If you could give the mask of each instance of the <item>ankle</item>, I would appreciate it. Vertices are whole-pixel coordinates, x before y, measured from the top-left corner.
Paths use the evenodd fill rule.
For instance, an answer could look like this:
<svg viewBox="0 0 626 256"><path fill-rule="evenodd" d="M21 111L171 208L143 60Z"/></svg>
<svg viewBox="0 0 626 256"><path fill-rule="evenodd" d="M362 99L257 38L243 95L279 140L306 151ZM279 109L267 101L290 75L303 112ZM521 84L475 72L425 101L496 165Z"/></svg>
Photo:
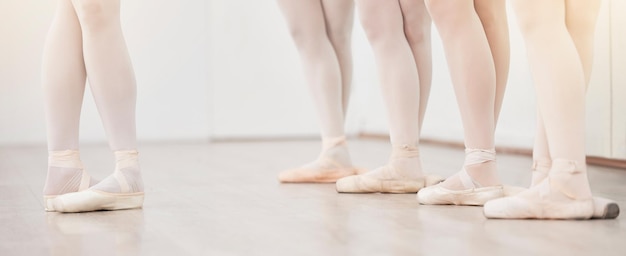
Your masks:
<svg viewBox="0 0 626 256"><path fill-rule="evenodd" d="M404 145L400 146L395 146L393 147L391 156L389 161L389 165L400 174L407 177L412 178L416 178L424 176L422 171L422 167L421 160L418 147L413 146Z"/></svg>
<svg viewBox="0 0 626 256"><path fill-rule="evenodd" d="M332 138L323 138L323 147L321 152L319 158L324 158L332 160L338 164L342 166L352 166L351 158L349 152L345 139L345 135L340 137Z"/></svg>
<svg viewBox="0 0 626 256"><path fill-rule="evenodd" d="M80 156L79 151L73 150L65 150L61 151L49 151L48 162L48 166L51 167L74 168L72 169L83 169L83 165Z"/></svg>
<svg viewBox="0 0 626 256"><path fill-rule="evenodd" d="M139 153L135 150L130 150L126 151L116 151L114 152L116 160L116 171L120 171L133 170L139 171L138 154Z"/></svg>
<svg viewBox="0 0 626 256"><path fill-rule="evenodd" d="M495 186L501 184L500 180L498 176L496 158L496 154L495 150L491 149L487 150L483 149L466 149L466 155L464 168L467 173L474 181L482 186Z"/></svg>
<svg viewBox="0 0 626 256"><path fill-rule="evenodd" d="M531 187L538 185L541 182L547 177L552 166L552 160L548 158L535 158L536 159L533 159L532 171L533 169L531 180Z"/></svg>
<svg viewBox="0 0 626 256"><path fill-rule="evenodd" d="M563 159L555 159L553 162L552 167L548 175L551 186L557 188L564 194L571 198L580 199L586 199L591 197L591 192L587 175L587 172L585 164L580 162Z"/></svg>

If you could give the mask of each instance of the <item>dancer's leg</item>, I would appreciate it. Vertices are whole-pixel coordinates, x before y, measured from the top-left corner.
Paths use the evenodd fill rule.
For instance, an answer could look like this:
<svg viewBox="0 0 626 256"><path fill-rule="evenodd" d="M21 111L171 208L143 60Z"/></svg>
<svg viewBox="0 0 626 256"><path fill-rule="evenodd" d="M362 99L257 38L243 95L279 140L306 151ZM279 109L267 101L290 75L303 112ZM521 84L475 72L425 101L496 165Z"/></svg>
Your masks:
<svg viewBox="0 0 626 256"><path fill-rule="evenodd" d="M466 148L470 150L477 149L481 151L493 151L494 146L496 75L493 57L485 32L472 1L427 0L427 7L441 35L450 69L464 128ZM495 155L478 163L472 163L469 153L466 157L466 164L464 168L475 183L481 186L493 186L501 184L496 173ZM458 190L467 188L456 175L446 180L441 186L449 189Z"/></svg>
<svg viewBox="0 0 626 256"><path fill-rule="evenodd" d="M475 9L481 21L488 41L495 66L496 82L496 93L494 113L494 122L497 126L497 123L503 100L508 79L510 59L510 45L508 25L506 9L506 0L474 0L475 5Z"/></svg>
<svg viewBox="0 0 626 256"><path fill-rule="evenodd" d="M334 182L339 178L357 173L357 169L353 168L345 141L344 130L344 110L347 105L344 104L344 88L342 78L342 71L350 68L349 49L346 45L350 41L346 31L349 27L349 21L337 16L351 14L352 5L344 1L335 2L323 7L321 0L292 1L288 0L277 0L286 20L292 36L300 55L308 86L312 94L321 128L323 147L319 157L316 161L301 167L282 172L278 177L281 182ZM325 12L329 13L333 23L326 23ZM351 80L351 74L347 73L346 79ZM346 86L350 82L345 81Z"/></svg>
<svg viewBox="0 0 626 256"><path fill-rule="evenodd" d="M568 0L566 3L566 25L569 33L575 45L584 70L586 87L588 87L590 79L593 62L594 41L595 28L601 3L601 0L579 1L574 1ZM551 160L548 146L542 119L540 113L537 116L537 131L533 153L533 173L531 183L531 187L536 185L546 178L551 167ZM597 197L593 197L594 203L594 211L593 218L616 218L619 214L619 207L616 202L608 199Z"/></svg>
<svg viewBox="0 0 626 256"><path fill-rule="evenodd" d="M405 35L411 49L419 76L419 101L420 105L419 118L419 130L421 130L426 110L432 83L432 58L431 35L431 30L432 22L423 0L400 0L403 15Z"/></svg>
<svg viewBox="0 0 626 256"><path fill-rule="evenodd" d="M46 122L49 156L48 172L44 190L45 201L47 210L53 210L48 201L55 196L85 189L90 185L89 177L84 170L78 154L79 142L79 122L86 76L82 52L82 43L80 26L70 0L58 0L56 13L48 34L43 52L42 81L44 92Z"/></svg>
<svg viewBox="0 0 626 256"><path fill-rule="evenodd" d="M334 49L327 35L324 14L320 0L309 0L301 1L279 0L278 2L289 27L294 42L299 51L306 79L316 105L318 117L322 129L322 138L329 138L344 136L343 123L341 73L339 62Z"/></svg>
<svg viewBox="0 0 626 256"><path fill-rule="evenodd" d="M80 21L83 34L84 57L91 89L108 137L111 149L115 151L122 150L136 150L135 110L136 102L136 86L134 73L121 28L120 15L120 0L72 0Z"/></svg>
<svg viewBox="0 0 626 256"><path fill-rule="evenodd" d="M495 200L485 205L486 217L505 218L589 218L593 213L593 205L586 171L585 158L585 72L576 47L566 25L566 11L565 0L514 0L514 5L520 26L526 42L529 60L537 92L539 112L543 120L550 153L553 163L547 178L532 188L514 197Z"/></svg>
<svg viewBox="0 0 626 256"><path fill-rule="evenodd" d="M112 175L86 191L64 195L55 199L55 209L68 212L100 210L112 210L142 207L143 201L143 185L137 157L136 146L135 115L136 88L133 70L122 32L120 20L120 0L71 0L78 16L83 34L83 46L84 56L88 77L97 107L106 131L111 149L115 152L116 162L116 168Z"/></svg>
<svg viewBox="0 0 626 256"><path fill-rule="evenodd" d="M342 106L344 119L345 119L349 103L353 74L352 51L352 32L354 21L354 0L322 0L322 4L325 18L327 34L335 52L340 68L342 91Z"/></svg>
<svg viewBox="0 0 626 256"><path fill-rule="evenodd" d="M86 74L82 51L82 36L79 22L70 0L57 0L57 6L56 13L49 31L43 52L42 80L44 92L45 108L47 126L48 150L52 151L67 150L79 150L79 123L86 78Z"/></svg>
<svg viewBox="0 0 626 256"><path fill-rule="evenodd" d="M566 12L565 18L567 29L576 47L583 69L585 80L585 87L587 87L589 83L592 71L594 51L595 29L601 4L601 0L589 0L585 1L571 0L565 0Z"/></svg>
<svg viewBox="0 0 626 256"><path fill-rule="evenodd" d="M357 7L361 19L361 23L365 31L373 51L379 72L381 89L387 108L387 113L389 117L391 144L399 146L407 145L413 147L417 147L418 139L419 117L419 78L416 64L410 46L404 33L403 15L400 3L396 1L378 1L356 0Z"/></svg>
<svg viewBox="0 0 626 256"><path fill-rule="evenodd" d="M601 3L601 0L577 1L567 0L565 3L566 12L565 21L568 31L576 47L580 60L582 64L585 78L585 86L588 87L592 69L593 62L594 40L595 28ZM537 130L533 154L533 158L534 162L533 167L534 170L531 185L532 186L536 185L546 177L551 166L551 159L548 145L542 118L540 112L537 115Z"/></svg>
<svg viewBox="0 0 626 256"><path fill-rule="evenodd" d="M379 192L402 193L414 193L426 185L421 166L418 147L420 103L420 90L418 69L405 33L403 18L403 12L410 7L402 5L397 1L380 1L358 0L357 5L362 25L366 33L374 53L378 68L383 96L386 104L390 127L390 134L393 151L390 161L387 165L366 174L343 178L337 182L337 191L342 192ZM415 31L415 33L423 33L423 31Z"/></svg>

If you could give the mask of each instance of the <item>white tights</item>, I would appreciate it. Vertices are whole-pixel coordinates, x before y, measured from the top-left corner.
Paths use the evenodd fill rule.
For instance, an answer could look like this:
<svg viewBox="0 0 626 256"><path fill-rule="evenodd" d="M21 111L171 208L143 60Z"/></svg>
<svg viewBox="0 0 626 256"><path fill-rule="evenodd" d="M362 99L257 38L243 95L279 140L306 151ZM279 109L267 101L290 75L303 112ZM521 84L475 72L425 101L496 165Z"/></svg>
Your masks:
<svg viewBox="0 0 626 256"><path fill-rule="evenodd" d="M587 1L565 1L565 24L572 40L576 48L584 72L585 88L587 88L590 78L593 61L594 37L595 27L601 2L600 0L591 0ZM552 165L552 159L549 148L543 119L538 107L537 114L537 125L535 143L533 153L533 158L534 162L533 167L534 171L531 186L533 186L537 184L546 177Z"/></svg>
<svg viewBox="0 0 626 256"><path fill-rule="evenodd" d="M344 137L344 124L350 93L350 86L352 82L352 67L351 36L353 23L354 11L352 0L303 0L299 1L283 0L277 0L282 11L295 44L299 52L306 80L315 104L316 111L321 128L321 133L323 142L332 141ZM346 147L344 146L335 150L334 154L339 156L326 156L344 166L352 166ZM329 151L326 145L322 149L322 154Z"/></svg>
<svg viewBox="0 0 626 256"><path fill-rule="evenodd" d="M43 83L48 142L51 159L66 151L77 151L79 147L79 122L86 78L88 80L112 150L117 151L136 149L135 121L136 87L133 70L122 32L120 21L120 0L58 0L56 13L48 34L43 53ZM49 177L65 172L57 166L50 165L46 188L63 186L63 181ZM83 169L76 152L72 160L72 168Z"/></svg>
<svg viewBox="0 0 626 256"><path fill-rule="evenodd" d="M373 51L377 65L380 79L381 90L386 104L390 130L390 137L394 152L389 164L402 177L418 177L423 175L418 148L419 134L428 99L432 76L432 68L430 34L431 20L422 1L411 1L407 0L393 1L380 1L358 0L356 2L362 24ZM404 150L408 152L398 152Z"/></svg>
<svg viewBox="0 0 626 256"><path fill-rule="evenodd" d="M444 0L426 0L426 5L442 38L447 59L463 123L466 148L490 151L494 150L494 135L508 76L509 64L509 44L505 0L484 0L466 1ZM464 166L468 174L476 181L485 186L498 185L500 182L497 175L495 160ZM454 189L463 189L462 182L453 176L442 184L445 188Z"/></svg>

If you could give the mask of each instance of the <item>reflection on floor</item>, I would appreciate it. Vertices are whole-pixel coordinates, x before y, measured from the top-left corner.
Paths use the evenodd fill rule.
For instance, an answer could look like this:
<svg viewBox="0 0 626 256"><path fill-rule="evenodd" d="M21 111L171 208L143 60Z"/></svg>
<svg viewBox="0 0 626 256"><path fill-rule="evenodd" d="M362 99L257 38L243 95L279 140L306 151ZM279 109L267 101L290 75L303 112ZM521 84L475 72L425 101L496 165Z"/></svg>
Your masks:
<svg viewBox="0 0 626 256"><path fill-rule="evenodd" d="M337 194L332 184L279 184L275 177L280 170L302 164L316 157L319 144L313 141L292 141L288 142L267 142L148 144L140 146L140 155L147 191L144 210L74 214L44 213L41 192L45 177L46 147L0 147L0 255L329 255L626 255L626 220L623 213L617 220L570 221L535 221L485 220L479 207L419 206L414 194L404 195L374 194L367 195ZM590 166L590 178L594 194L615 199L626 210L626 171ZM446 176L458 170L463 160L463 150L424 144L421 155L427 171ZM349 142L354 162L363 167L374 168L386 162L390 149L387 142L380 140L361 140ZM528 186L531 160L524 156L500 154L498 163L503 181L511 185ZM113 170L113 157L105 146L87 146L82 148L82 157L91 175L102 178Z"/></svg>

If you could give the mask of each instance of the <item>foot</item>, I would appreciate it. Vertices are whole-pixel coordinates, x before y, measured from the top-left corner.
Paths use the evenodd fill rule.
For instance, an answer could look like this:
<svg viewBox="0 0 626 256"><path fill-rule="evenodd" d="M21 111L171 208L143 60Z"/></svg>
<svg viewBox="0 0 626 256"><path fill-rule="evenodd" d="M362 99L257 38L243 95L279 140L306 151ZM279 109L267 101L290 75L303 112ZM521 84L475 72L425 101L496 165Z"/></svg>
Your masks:
<svg viewBox="0 0 626 256"><path fill-rule="evenodd" d="M144 193L142 180L137 158L138 153L135 151L115 151L117 162L114 173L94 186L84 191L66 194L58 197L53 200L53 204L55 209L60 212L83 212L103 210L117 210L139 208L143 207Z"/></svg>
<svg viewBox="0 0 626 256"><path fill-rule="evenodd" d="M398 174L398 172L391 166L387 165L370 172L364 174L346 177L337 181L336 186L337 191L341 193L415 193L427 186L431 186L440 182L443 180L441 177L435 176L406 177Z"/></svg>
<svg viewBox="0 0 626 256"><path fill-rule="evenodd" d="M83 165L80 159L79 151L67 150L65 151L50 151L49 154L47 178L44 186L44 190L43 194L44 198L44 207L46 211L55 211L52 200L58 196L69 193L82 191L97 183L84 169Z"/></svg>
<svg viewBox="0 0 626 256"><path fill-rule="evenodd" d="M487 218L520 219L588 219L592 217L594 211L594 207L587 179L586 170L575 162L564 160L555 160L551 170L547 178L535 186L514 196L493 200L486 203L484 207L484 213Z"/></svg>
<svg viewBox="0 0 626 256"><path fill-rule="evenodd" d="M323 141L323 148L321 153L317 160L313 162L297 168L287 170L280 173L278 177L278 181L285 183L334 183L339 179L347 176L356 175L365 171L353 166L352 165L346 142L345 137L341 136L341 137L325 139Z"/></svg>
<svg viewBox="0 0 626 256"><path fill-rule="evenodd" d="M420 204L435 205L458 205L481 206L488 201L505 196L505 190L498 180L495 159L495 150L467 149L465 165L461 171L450 177L440 184L423 189L418 193L417 197Z"/></svg>
<svg viewBox="0 0 626 256"><path fill-rule="evenodd" d="M593 196L593 200L594 210L592 218L595 219L614 219L618 217L620 212L618 204L613 200L601 197ZM543 160L539 161L535 160L533 164L533 169L531 183L531 188L535 186L540 183L547 178L550 169L552 165L551 161L547 160Z"/></svg>
<svg viewBox="0 0 626 256"><path fill-rule="evenodd" d="M441 182L441 178L434 176L426 176L422 174L421 168L421 164L417 147L411 146L398 146L393 148L392 155L389 164L367 173L343 178L337 181L336 187L338 192L343 193L415 193L426 186L433 185Z"/></svg>
<svg viewBox="0 0 626 256"><path fill-rule="evenodd" d="M284 171L279 174L278 180L283 183L333 183L342 178L345 177L359 174L364 172L363 170L350 166L345 166L329 158L322 157L314 162L301 167Z"/></svg>

